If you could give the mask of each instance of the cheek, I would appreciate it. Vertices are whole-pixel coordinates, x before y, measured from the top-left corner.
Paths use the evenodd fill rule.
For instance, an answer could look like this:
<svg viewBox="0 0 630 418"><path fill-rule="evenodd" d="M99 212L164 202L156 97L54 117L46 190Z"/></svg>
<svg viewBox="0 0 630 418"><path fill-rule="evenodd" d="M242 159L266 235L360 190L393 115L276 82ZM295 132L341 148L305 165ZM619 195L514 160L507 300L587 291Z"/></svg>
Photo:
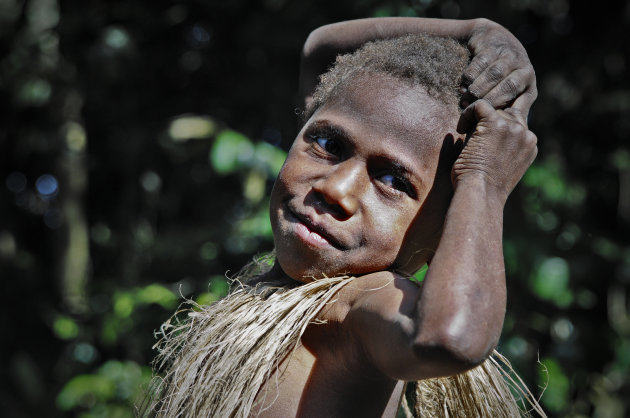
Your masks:
<svg viewBox="0 0 630 418"><path fill-rule="evenodd" d="M398 252L411 224L416 210L404 210L406 211L397 212L381 210L375 213L374 220L374 225L372 238L378 248L379 248L385 253Z"/></svg>

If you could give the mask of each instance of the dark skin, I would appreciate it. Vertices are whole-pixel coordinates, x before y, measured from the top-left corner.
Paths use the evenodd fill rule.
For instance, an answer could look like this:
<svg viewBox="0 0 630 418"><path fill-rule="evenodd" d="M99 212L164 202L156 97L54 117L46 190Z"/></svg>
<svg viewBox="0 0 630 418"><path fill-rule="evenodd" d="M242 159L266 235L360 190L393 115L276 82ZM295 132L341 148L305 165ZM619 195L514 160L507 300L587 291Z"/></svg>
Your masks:
<svg viewBox="0 0 630 418"><path fill-rule="evenodd" d="M505 310L505 280L502 249L502 213L507 197L536 155L536 137L526 126L520 107L529 108L529 99L508 100L518 105L499 111L487 100L477 100L460 116L456 108L439 102L427 95L424 89L384 75L361 76L336 99L317 110L297 136L272 192L271 215L278 262L271 273L304 282L325 275L346 274L361 276L344 288L318 316L327 324L309 325L296 352L282 364L287 367L276 385L275 375L260 391L275 401L259 415L275 417L395 416L405 381L450 375L468 370L486 359L498 342ZM420 288L398 273L432 259L425 279ZM459 155L452 153L472 125L472 134ZM418 251L417 240L424 240L430 251ZM443 170L445 161L451 169Z"/></svg>
<svg viewBox="0 0 630 418"><path fill-rule="evenodd" d="M496 108L504 108L508 106L519 109L526 116L537 95L535 74L524 47L512 34L500 25L487 19L455 20L443 19L393 17L391 18L368 18L330 24L314 30L309 36L303 48L301 61L300 80L300 93L302 104L306 107L318 82L318 76L323 73L334 60L337 54L351 52L368 41L390 38L410 33L421 33L454 38L466 45L471 52L472 58L471 63L464 73L464 88L466 92L463 99L464 107L480 98L484 98Z"/></svg>

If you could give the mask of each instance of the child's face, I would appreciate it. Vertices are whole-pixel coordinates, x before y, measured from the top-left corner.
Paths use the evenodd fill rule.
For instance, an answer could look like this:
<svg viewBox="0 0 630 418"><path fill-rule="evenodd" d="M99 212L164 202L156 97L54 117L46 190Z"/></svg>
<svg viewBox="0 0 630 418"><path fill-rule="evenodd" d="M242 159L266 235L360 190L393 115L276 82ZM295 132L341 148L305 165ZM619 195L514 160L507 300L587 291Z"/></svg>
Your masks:
<svg viewBox="0 0 630 418"><path fill-rule="evenodd" d="M420 267L429 253L417 251L425 247L434 247L443 221L445 204L423 206L434 184L439 182L447 192L438 194L438 199L447 201L450 196L450 169L444 179L435 179L442 142L452 134L456 137L455 129L458 113L430 97L419 87L413 87L393 78L377 75L360 77L317 111L308 121L294 142L272 192L270 213L278 261L283 270L294 279L300 281L345 273L355 275L405 266Z"/></svg>

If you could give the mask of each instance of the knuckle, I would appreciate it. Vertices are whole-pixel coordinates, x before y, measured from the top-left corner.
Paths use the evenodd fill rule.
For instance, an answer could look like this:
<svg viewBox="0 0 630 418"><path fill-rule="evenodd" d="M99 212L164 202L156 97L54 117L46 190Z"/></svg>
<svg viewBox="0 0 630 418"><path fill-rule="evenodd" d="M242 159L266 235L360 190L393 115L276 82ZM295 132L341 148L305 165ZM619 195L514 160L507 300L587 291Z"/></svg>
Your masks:
<svg viewBox="0 0 630 418"><path fill-rule="evenodd" d="M515 121L512 121L509 125L510 134L513 136L522 137L524 137L524 140L527 141L527 137L526 132L527 128Z"/></svg>
<svg viewBox="0 0 630 418"><path fill-rule="evenodd" d="M505 66L503 64L495 63L495 64L487 68L486 73L486 78L491 81L500 81L504 77L506 70Z"/></svg>
<svg viewBox="0 0 630 418"><path fill-rule="evenodd" d="M505 131L510 129L510 127L507 120L504 118L501 117L496 119L495 124L496 129L500 130L501 131Z"/></svg>
<svg viewBox="0 0 630 418"><path fill-rule="evenodd" d="M530 162L530 164L534 161L538 154L538 148L537 146L535 147L534 148L532 152L532 156Z"/></svg>
<svg viewBox="0 0 630 418"><path fill-rule="evenodd" d="M532 100L536 100L536 99L538 96L538 90L536 80L534 79L530 89L530 95L532 99Z"/></svg>
<svg viewBox="0 0 630 418"><path fill-rule="evenodd" d="M513 77L507 77L503 82L501 88L503 92L513 97L514 97L523 91L523 86L520 79Z"/></svg>
<svg viewBox="0 0 630 418"><path fill-rule="evenodd" d="M468 67L464 72L464 76L473 79L486 68L488 67L490 63L488 57L483 54L476 56L471 62Z"/></svg>
<svg viewBox="0 0 630 418"><path fill-rule="evenodd" d="M538 141L537 137L533 132L529 131L528 130L525 139L525 144L529 147L533 148L537 148Z"/></svg>

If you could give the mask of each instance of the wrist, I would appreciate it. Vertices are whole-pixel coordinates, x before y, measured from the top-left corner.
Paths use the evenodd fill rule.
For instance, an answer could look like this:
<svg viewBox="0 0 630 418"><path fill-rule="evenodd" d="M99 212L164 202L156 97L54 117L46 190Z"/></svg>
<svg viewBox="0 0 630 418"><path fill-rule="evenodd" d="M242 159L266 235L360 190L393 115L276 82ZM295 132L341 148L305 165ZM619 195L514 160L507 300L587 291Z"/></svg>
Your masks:
<svg viewBox="0 0 630 418"><path fill-rule="evenodd" d="M479 174L470 174L463 176L459 176L455 182L454 180L454 193L469 193L475 196L482 198L484 202L502 211L507 199L509 193L506 193L503 188L495 184L480 172Z"/></svg>

